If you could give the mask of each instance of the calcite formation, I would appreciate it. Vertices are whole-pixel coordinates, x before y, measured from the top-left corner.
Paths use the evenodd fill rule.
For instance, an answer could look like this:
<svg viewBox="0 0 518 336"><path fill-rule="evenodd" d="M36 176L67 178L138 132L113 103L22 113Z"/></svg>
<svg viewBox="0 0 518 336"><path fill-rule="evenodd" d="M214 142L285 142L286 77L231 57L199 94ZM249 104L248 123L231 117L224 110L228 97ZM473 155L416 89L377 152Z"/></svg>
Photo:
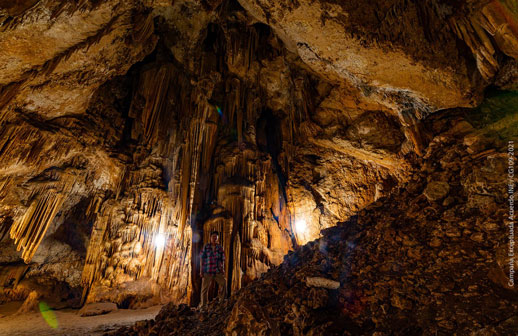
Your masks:
<svg viewBox="0 0 518 336"><path fill-rule="evenodd" d="M461 115L450 121L443 115L430 117L426 124L433 133L433 138L423 157L418 159L419 169L411 180L397 188L393 193L370 204L348 220L321 232L324 236L288 253L281 264L248 285L223 303L212 303L207 307L195 309L173 303L166 305L154 320L142 321L132 327L123 328L112 335L374 335L436 335L441 334L490 335L514 335L518 330L515 312L518 307L516 299L517 289L508 283L509 257L503 251L507 245L506 207L507 184L505 179L493 177L506 173L507 165L507 146L505 142L495 147L488 144L471 154L463 144L465 138L491 133L490 127L467 129ZM452 185L447 199L429 200L425 194L429 177ZM473 189L485 190L485 206L472 202L477 196Z"/></svg>
<svg viewBox="0 0 518 336"><path fill-rule="evenodd" d="M449 18L449 23L458 37L464 40L471 50L476 58L477 66L482 76L488 81L495 76L500 67L497 50L513 58L518 57L517 51L518 43L518 27L512 11L516 11L516 4L509 1L491 1L486 4L470 11L468 16L453 16Z"/></svg>
<svg viewBox="0 0 518 336"><path fill-rule="evenodd" d="M0 4L0 302L25 300L24 311L43 298L55 307L90 307L114 303L120 308L138 308L160 303L197 305L201 283L199 254L211 231L218 230L226 254L225 277L235 308L225 305L221 317L233 316L213 331L239 332L248 324L257 323L257 334L277 324L279 332L320 334L338 322L326 325L310 309L331 309L326 300L329 290L340 291L340 309L363 330L393 329L389 318L426 303L425 292L413 293L400 282L419 284L413 275L377 283L371 274L389 272L383 256L374 251L354 259L354 280L343 274L305 274L294 281L288 271L295 267L285 255L316 239L359 212L366 236L360 240L347 236L332 252L339 257L357 245L366 250L389 244L411 271L427 273L415 263L438 258L436 249L446 247L440 258L452 256L486 270L494 258L484 244L490 238L502 244L502 231L494 228L503 211L502 150L504 141L516 138L516 111L510 110L518 83L518 8L512 0L411 1L407 0L349 1L177 0L74 1L28 0ZM278 279L280 291L265 296L276 302L274 312L255 309L266 303L258 299L239 304L272 268L268 279ZM476 317L464 327L444 322L450 307L435 314L443 332L471 330L488 323ZM294 294L310 282L310 303L290 302L288 284L296 284ZM491 268L491 281L502 286L502 269ZM371 308L369 317L362 307L378 300L382 310ZM196 316L185 305L170 314ZM437 305L444 301L436 287L429 289ZM443 266L430 270L430 278L451 270ZM488 287L479 281L468 292L480 293ZM333 259L317 267L339 269ZM498 312L507 312L514 303L507 300ZM400 292L387 296L387 282ZM361 289L361 298L350 288L343 281ZM427 227L420 231L409 224L410 220ZM485 252L466 253L475 245ZM494 226L479 228L484 219ZM395 217L404 221L391 229ZM461 245L463 257L453 250Z"/></svg>

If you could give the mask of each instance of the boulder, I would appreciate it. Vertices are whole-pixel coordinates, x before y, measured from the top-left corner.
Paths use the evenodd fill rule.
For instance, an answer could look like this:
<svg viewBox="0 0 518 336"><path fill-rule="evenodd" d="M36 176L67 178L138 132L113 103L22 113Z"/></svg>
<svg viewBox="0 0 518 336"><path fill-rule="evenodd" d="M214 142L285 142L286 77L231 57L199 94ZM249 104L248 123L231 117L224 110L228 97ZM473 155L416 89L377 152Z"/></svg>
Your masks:
<svg viewBox="0 0 518 336"><path fill-rule="evenodd" d="M340 286L340 282L325 278L321 277L307 277L306 280L306 284L311 287L317 287L331 289L338 289Z"/></svg>
<svg viewBox="0 0 518 336"><path fill-rule="evenodd" d="M115 303L107 302L96 302L98 303L93 303L87 304L80 310L79 314L83 317L88 316L92 316L105 314L118 310L117 306Z"/></svg>

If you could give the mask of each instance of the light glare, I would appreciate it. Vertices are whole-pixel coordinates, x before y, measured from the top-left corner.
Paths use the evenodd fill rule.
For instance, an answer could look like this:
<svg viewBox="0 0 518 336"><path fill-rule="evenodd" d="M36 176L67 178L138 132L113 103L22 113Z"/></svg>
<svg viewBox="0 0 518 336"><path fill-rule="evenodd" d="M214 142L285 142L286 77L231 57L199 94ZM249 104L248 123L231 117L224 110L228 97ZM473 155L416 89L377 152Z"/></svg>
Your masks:
<svg viewBox="0 0 518 336"><path fill-rule="evenodd" d="M307 224L305 219L304 218L300 218L295 221L295 229L299 234L303 234L306 232L307 228Z"/></svg>
<svg viewBox="0 0 518 336"><path fill-rule="evenodd" d="M165 245L166 239L164 235L162 234L158 234L155 238L155 244L157 248L163 248Z"/></svg>

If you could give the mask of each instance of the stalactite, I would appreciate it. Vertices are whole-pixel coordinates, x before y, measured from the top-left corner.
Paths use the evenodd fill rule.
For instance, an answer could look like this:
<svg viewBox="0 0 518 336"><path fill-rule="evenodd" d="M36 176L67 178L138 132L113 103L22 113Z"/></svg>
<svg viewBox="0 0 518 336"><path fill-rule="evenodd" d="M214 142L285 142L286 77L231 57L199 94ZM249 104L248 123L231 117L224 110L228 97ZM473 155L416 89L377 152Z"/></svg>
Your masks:
<svg viewBox="0 0 518 336"><path fill-rule="evenodd" d="M449 20L449 24L453 32L468 45L475 56L478 68L483 77L488 80L494 76L500 67L496 57L496 48L509 56L514 58L518 58L518 22L516 18L505 5L498 0L493 0L481 9L469 17L456 18L452 16Z"/></svg>
<svg viewBox="0 0 518 336"><path fill-rule="evenodd" d="M135 21L133 33L132 37L134 41L140 43L146 41L152 35L154 31L153 16L150 14L143 14L135 17Z"/></svg>
<svg viewBox="0 0 518 336"><path fill-rule="evenodd" d="M211 106L200 98L201 93L193 92L191 100L188 99L190 95L182 94L184 89L181 85L178 89L179 95L178 109L189 116L188 111L182 111L192 104L192 100L196 101L196 107L189 119L185 136L189 141L181 145L181 150L178 144L179 140L183 143L183 139L169 135L169 144L165 151L169 153L175 152L174 170L167 173L173 179L168 183L174 186L171 191L175 197L177 210L176 221L179 226L180 237L183 237L183 231L191 212L200 159L203 151L205 156L209 156L211 151L204 145L204 139L210 139L215 131L213 123L207 123ZM169 85L173 71L172 66L166 65L157 70L149 70L141 76L141 95L145 97L146 103L140 117L144 126L143 130L146 141L150 144L155 144L158 135L160 127L164 128L164 121L166 109L165 98L169 91ZM139 114L136 105L132 105L130 115L135 117ZM175 167L181 167L177 173ZM177 159L181 154L181 160Z"/></svg>
<svg viewBox="0 0 518 336"><path fill-rule="evenodd" d="M10 184L13 180L14 179L10 176L9 176L2 178L0 181L0 200L4 199L9 189L10 185Z"/></svg>
<svg viewBox="0 0 518 336"><path fill-rule="evenodd" d="M217 121L214 120L216 114L212 112L212 117L210 117L206 124L205 129L204 141L203 148L203 153L201 161L201 173L204 174L210 173L209 172L212 160L212 156L216 143L215 139L217 130L218 128Z"/></svg>
<svg viewBox="0 0 518 336"><path fill-rule="evenodd" d="M0 123L2 123L5 119L6 112L5 114L4 109L4 108L14 97L22 86L23 82L22 81L18 81L18 82L11 83L7 85L0 88Z"/></svg>
<svg viewBox="0 0 518 336"><path fill-rule="evenodd" d="M185 93L187 82L175 78L173 87L173 76L178 76L172 65L167 64L145 70L141 75L139 87L132 102L129 115L136 120L132 138L141 138L147 148L157 148L156 164L152 161L140 164L122 175L117 200L109 207L113 207L107 223L103 216L98 219L101 234L92 235L91 249L88 254L102 259L87 260L83 275L84 285L93 291L88 297L93 299L104 284L114 286L124 279L135 280L149 278L176 298L184 300L190 297L184 292L190 290L189 280L191 231L187 224L193 210L199 172L208 172L217 126L214 108L207 102L206 91L208 83L202 82ZM176 118L181 118L183 125L178 132L169 132L171 124ZM166 237L167 248L155 244L159 234ZM167 179L163 185L157 184L165 175ZM113 274L124 274L115 278ZM170 112L174 107L175 113Z"/></svg>
<svg viewBox="0 0 518 336"><path fill-rule="evenodd" d="M26 20L26 16L28 12L39 6L44 2L40 1L34 0L34 2L27 7L21 7L19 12L14 12L6 13L7 15L2 19L4 19L0 24L0 32L4 32L13 29Z"/></svg>
<svg viewBox="0 0 518 336"><path fill-rule="evenodd" d="M14 223L10 231L10 237L14 240L17 245L17 250L23 249L22 257L25 263L29 263L37 249L47 230L61 206L64 200L64 195L53 191L49 191L42 197L38 200L33 201L31 205L21 220Z"/></svg>
<svg viewBox="0 0 518 336"><path fill-rule="evenodd" d="M181 192L180 203L182 207L179 225L180 237L183 238L183 231L186 225L188 217L192 211L196 189L196 185L200 171L200 162L204 149L207 149L206 155L210 157L211 153L209 147L213 147L211 137L215 131L214 124L209 121L213 112L213 108L207 101L207 99L201 91L196 90L192 93L196 104L195 114L190 121L187 138L189 142L184 146L182 176L180 188Z"/></svg>
<svg viewBox="0 0 518 336"><path fill-rule="evenodd" d="M259 35L254 26L247 26L245 31L242 31L241 26L239 29L233 28L229 31L229 49L230 59L227 61L234 67L239 67L248 70L251 64L257 57L257 51L259 47Z"/></svg>
<svg viewBox="0 0 518 336"><path fill-rule="evenodd" d="M50 159L48 154L58 153L62 157L66 157L72 150L75 144L68 141L57 142L50 144L48 142L48 137L52 132L35 127L25 122L19 122L16 124L6 124L0 131L0 160L5 164L1 172L7 172L13 169L22 169L29 166L32 171L38 171L49 164Z"/></svg>
<svg viewBox="0 0 518 336"><path fill-rule="evenodd" d="M92 200L90 211L98 214L83 276L84 285L90 293L87 300L98 298L103 288L116 288L124 281L147 279L180 300L189 297L191 263L196 263L191 252L191 219L203 217L197 213L207 201L214 199L216 205L203 227L205 243L213 230L221 231L221 242L227 254L226 275L232 290L238 290L243 283L256 278L271 265L279 262L277 255L282 255L284 246L270 246L269 234L279 235L278 241L284 242L284 229L278 228L286 222L285 218L274 219L272 209L279 205L279 193L269 193L268 184L278 182L268 155L259 151L255 144L255 123L264 106L262 95L237 77L227 77L199 74L200 78L194 79L182 74L171 64L147 65L142 69L128 115L133 119L130 137L143 145L134 154L132 167L123 173L114 199ZM237 63L250 67L257 53L259 35L254 27L249 27L246 34L229 41L232 55ZM218 94L224 94L222 109L214 105L212 92L216 84L225 85ZM162 247L155 244L158 233L166 237L166 246ZM237 142L227 136L234 131L237 135ZM260 225L261 220L274 224L268 227ZM278 217L287 216L280 210L274 210ZM144 32L148 23L139 20ZM291 242L286 240L286 250Z"/></svg>
<svg viewBox="0 0 518 336"><path fill-rule="evenodd" d="M143 74L144 78L141 86L145 89L144 94L146 98L146 104L142 113L142 119L144 127L144 137L146 142L150 143L152 139L156 140L158 129L158 122L161 120L160 115L163 111L164 107L164 103L171 77L172 68L168 66L163 66L157 71L151 71Z"/></svg>

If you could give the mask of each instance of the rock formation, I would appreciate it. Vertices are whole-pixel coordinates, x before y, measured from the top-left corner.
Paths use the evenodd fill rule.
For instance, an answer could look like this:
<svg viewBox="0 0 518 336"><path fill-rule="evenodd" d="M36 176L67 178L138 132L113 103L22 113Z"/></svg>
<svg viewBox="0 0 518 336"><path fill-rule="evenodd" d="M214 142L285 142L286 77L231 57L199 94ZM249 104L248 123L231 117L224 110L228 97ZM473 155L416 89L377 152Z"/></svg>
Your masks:
<svg viewBox="0 0 518 336"><path fill-rule="evenodd" d="M141 322L130 328L123 328L112 335L450 335L514 335L518 330L518 322L515 312L518 307L517 289L508 282L509 265L507 227L503 224L508 213L503 205L507 196L507 182L498 176L506 174L508 157L506 143L492 144L486 142L484 148L464 145L474 137L481 139L489 137L493 126L474 128L457 112L453 121L451 112L433 116L426 121L428 129L435 131L425 155L415 163L420 167L412 179L360 211L349 220L322 231L323 237L289 252L281 264L240 290L223 304L214 303L198 311L182 305L167 304L154 320ZM427 190L440 182L446 187L439 198L437 191L431 199Z"/></svg>
<svg viewBox="0 0 518 336"><path fill-rule="evenodd" d="M157 321L134 330L162 329L168 314L187 323L198 317L207 321L194 332L206 332L205 326L216 322L215 332L238 333L250 323L261 325L255 332L316 334L341 328L338 320L323 321L323 312L338 308L350 327L367 332L396 330L410 318L415 332L431 326L438 332L477 330L506 316L516 302L507 297L492 318L463 318L470 310L455 315L459 324L444 322L455 306L425 312L417 308L445 303L443 285L452 293L463 288L476 299L489 288L482 272L492 281L492 293L516 293L503 284L503 211L505 207L503 157L507 140L516 139L516 112L512 108L518 81L518 6L511 0L381 0L376 2L227 0L80 0L74 1L28 0L14 2L0 1L0 289L0 303L26 299L25 310L43 297L55 308L114 303L120 308L137 308L162 303L195 305L200 301L199 254L211 231L218 230L227 257L225 268L228 293L235 295L219 312L218 321L185 308L167 308ZM265 302L240 303L268 283L277 282L281 288L265 293L274 306L249 314ZM337 235L344 238L329 251L332 258L320 265L315 248ZM451 270L480 275L469 288L455 282ZM346 275L339 272L342 257L355 250ZM293 299L305 289L313 299L303 304ZM358 226L350 230L345 223L359 213ZM419 276L439 284L429 289ZM311 270L296 278L299 266ZM445 264L429 265L443 257Z"/></svg>

